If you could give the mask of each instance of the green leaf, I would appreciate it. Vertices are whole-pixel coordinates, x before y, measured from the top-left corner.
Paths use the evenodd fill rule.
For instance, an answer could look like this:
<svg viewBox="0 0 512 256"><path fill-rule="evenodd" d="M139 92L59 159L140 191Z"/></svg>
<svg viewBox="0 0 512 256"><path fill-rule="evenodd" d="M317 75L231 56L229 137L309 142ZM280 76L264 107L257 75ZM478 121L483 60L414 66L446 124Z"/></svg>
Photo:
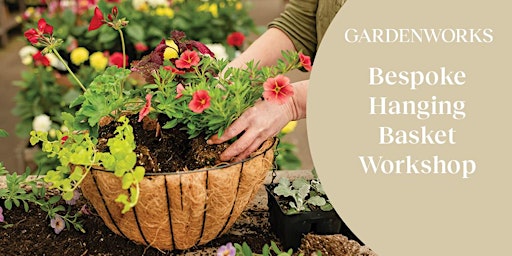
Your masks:
<svg viewBox="0 0 512 256"><path fill-rule="evenodd" d="M133 175L134 179L137 183L141 182L144 178L145 170L145 168L141 166L136 166Z"/></svg>
<svg viewBox="0 0 512 256"><path fill-rule="evenodd" d="M4 203L4 207L5 206L7 210L11 210L12 208L12 200L10 199L6 199Z"/></svg>
<svg viewBox="0 0 512 256"><path fill-rule="evenodd" d="M48 201L49 204L54 204L58 202L61 198L61 196L57 196L59 195L55 196L52 196ZM73 192L70 193L73 195Z"/></svg>
<svg viewBox="0 0 512 256"><path fill-rule="evenodd" d="M246 242L245 241L242 245L242 251L245 256L251 256L253 255L252 252L251 248L250 248Z"/></svg>
<svg viewBox="0 0 512 256"><path fill-rule="evenodd" d="M7 137L8 135L8 134L5 130L1 129L0 130L0 137Z"/></svg>
<svg viewBox="0 0 512 256"><path fill-rule="evenodd" d="M325 198L324 198L320 196L312 196L314 197L310 197L307 201L307 203L317 206L321 206L326 204L326 202Z"/></svg>

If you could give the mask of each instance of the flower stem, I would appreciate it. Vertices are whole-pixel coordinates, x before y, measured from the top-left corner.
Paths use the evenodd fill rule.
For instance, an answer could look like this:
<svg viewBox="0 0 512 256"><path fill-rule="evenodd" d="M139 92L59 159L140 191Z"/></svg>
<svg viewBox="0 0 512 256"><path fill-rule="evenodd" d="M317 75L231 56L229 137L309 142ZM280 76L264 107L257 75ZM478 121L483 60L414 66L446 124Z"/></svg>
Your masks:
<svg viewBox="0 0 512 256"><path fill-rule="evenodd" d="M122 55L123 69L127 68L126 67L126 49L125 44L124 35L121 28L119 28L117 29L120 35L122 50ZM120 84L121 88L120 89L120 96L122 97L124 85L124 79Z"/></svg>
<svg viewBox="0 0 512 256"><path fill-rule="evenodd" d="M87 91L87 90L81 82L76 76L74 73L69 67L63 59L56 49L52 49L53 52L62 63L63 63L67 70L73 78L78 84L84 92Z"/></svg>

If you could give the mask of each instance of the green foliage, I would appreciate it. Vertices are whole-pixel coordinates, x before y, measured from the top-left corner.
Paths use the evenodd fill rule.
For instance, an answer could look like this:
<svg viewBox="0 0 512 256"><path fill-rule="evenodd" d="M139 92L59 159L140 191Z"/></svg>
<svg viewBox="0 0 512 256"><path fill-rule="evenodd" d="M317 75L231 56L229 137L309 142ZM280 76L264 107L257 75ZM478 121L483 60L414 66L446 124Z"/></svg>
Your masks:
<svg viewBox="0 0 512 256"><path fill-rule="evenodd" d="M51 185L51 188L55 188L61 191L63 199L70 200L73 196L74 191L76 190L93 166L102 166L108 170L113 171L115 175L121 179L123 189L130 190L130 198L123 194L119 195L116 201L123 203L125 207L122 212L125 213L137 203L139 192L139 182L143 179L145 171L143 167L135 166L136 162L136 156L134 152L135 146L133 128L129 125L129 121L125 116L121 116L118 121L121 124L116 128L115 137L108 140L107 145L109 148L109 152L100 152L97 148L97 140L91 137L88 132L78 133L57 133L58 140L52 141L48 140L47 133L31 131L30 144L42 143L42 150L48 154L48 157L55 157L59 160L60 164L55 170L49 170L43 180Z"/></svg>
<svg viewBox="0 0 512 256"><path fill-rule="evenodd" d="M273 256L271 255L280 256L290 256L294 255L293 253L293 249L289 249L288 251L282 251L277 245L274 241L271 241L271 245L265 244L262 249L262 254L254 253L252 250L249 245L245 242L241 244L235 243L234 246L236 249L236 256ZM296 256L303 256L302 252ZM321 253L320 255L316 255L321 256Z"/></svg>
<svg viewBox="0 0 512 256"><path fill-rule="evenodd" d="M16 173L9 174L1 162L0 164L0 176L5 176L6 188L0 188L0 198L4 200L4 205L5 209L10 210L14 207L22 207L27 213L29 210L29 203L32 203L38 206L47 213L48 218L54 218L57 214L62 215L67 227L73 226L77 230L84 232L83 226L81 222L78 218L82 215L78 212L71 214L70 207L67 208L63 205L57 203L62 200L60 195L56 195L49 198L46 197L47 191L44 185L43 179L40 177L30 178L30 171L28 168L21 176ZM12 226L8 224L3 226L5 227Z"/></svg>
<svg viewBox="0 0 512 256"><path fill-rule="evenodd" d="M328 201L324 190L320 182L316 179L311 180L309 181L301 177L296 179L291 182L285 176L279 180L278 186L275 187L273 191L276 195L284 197L290 197L294 200L289 203L290 208L287 212L287 214L293 214L304 211L311 211L311 206L316 206L325 212L333 209L331 204Z"/></svg>
<svg viewBox="0 0 512 256"><path fill-rule="evenodd" d="M0 138L3 137L7 137L8 135L8 134L5 130L1 129L0 130Z"/></svg>

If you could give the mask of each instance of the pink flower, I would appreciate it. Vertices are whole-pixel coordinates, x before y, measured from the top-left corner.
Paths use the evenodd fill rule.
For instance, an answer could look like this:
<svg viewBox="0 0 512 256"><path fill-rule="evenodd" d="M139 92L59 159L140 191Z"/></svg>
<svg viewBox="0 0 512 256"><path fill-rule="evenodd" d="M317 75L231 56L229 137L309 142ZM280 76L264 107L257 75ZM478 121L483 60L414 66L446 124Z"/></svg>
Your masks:
<svg viewBox="0 0 512 256"><path fill-rule="evenodd" d="M75 190L73 192L73 198L72 196L71 200L65 200L65 203L69 205L75 205L77 200L80 198L81 194L79 191Z"/></svg>
<svg viewBox="0 0 512 256"><path fill-rule="evenodd" d="M58 234L65 228L65 222L63 218L58 214L56 214L54 218L51 219L50 225L54 230L55 233Z"/></svg>
<svg viewBox="0 0 512 256"><path fill-rule="evenodd" d="M3 208L0 206L0 222L4 222Z"/></svg>
<svg viewBox="0 0 512 256"><path fill-rule="evenodd" d="M119 52L116 52L111 55L110 54L109 61L109 65L113 66L114 65L120 68L124 67L127 62L128 64L128 56L126 55L124 59L124 64L123 62L123 54Z"/></svg>
<svg viewBox="0 0 512 256"><path fill-rule="evenodd" d="M80 212L81 214L86 215L91 215L92 213L87 205L88 204L85 204L81 207Z"/></svg>
<svg viewBox="0 0 512 256"><path fill-rule="evenodd" d="M191 110L196 113L201 113L210 106L210 97L207 90L199 90L194 93L192 97L192 101L188 105Z"/></svg>
<svg viewBox="0 0 512 256"><path fill-rule="evenodd" d="M147 51L149 49L147 45L146 44L142 42L137 42L139 43L136 43L134 47L135 47L136 51L141 52Z"/></svg>
<svg viewBox="0 0 512 256"><path fill-rule="evenodd" d="M48 58L41 53L41 51L39 51L33 55L34 64L37 66L43 66L47 67L50 66L50 62Z"/></svg>
<svg viewBox="0 0 512 256"><path fill-rule="evenodd" d="M146 102L144 107L143 107L139 113L139 117L138 122L141 122L145 116L147 116L149 114L151 107L152 94L147 94L145 98L146 98Z"/></svg>
<svg viewBox="0 0 512 256"><path fill-rule="evenodd" d="M266 82L265 81L263 85L264 89L263 95L264 99L270 101L274 101L279 104L283 104L286 100L294 94L293 88L290 83L290 79L283 75L279 75L273 78L268 78Z"/></svg>
<svg viewBox="0 0 512 256"><path fill-rule="evenodd" d="M30 43L34 44L38 43L40 37L41 38L44 34L51 35L53 32L53 26L50 25L46 23L45 19L41 18L38 22L38 28L37 30L33 28L30 29L25 32L24 35Z"/></svg>
<svg viewBox="0 0 512 256"><path fill-rule="evenodd" d="M177 94L175 97L175 99L177 99L183 96L182 92L183 92L185 88L184 87L180 82L177 86L176 90Z"/></svg>
<svg viewBox="0 0 512 256"><path fill-rule="evenodd" d="M171 66L164 66L164 69L170 71L175 74L178 75L182 75L186 73L186 72L175 68Z"/></svg>
<svg viewBox="0 0 512 256"><path fill-rule="evenodd" d="M231 46L238 47L242 46L244 42L245 38L244 34L240 32L233 32L227 36L227 44Z"/></svg>
<svg viewBox="0 0 512 256"><path fill-rule="evenodd" d="M236 248L231 244L233 243L228 243L225 245L221 246L218 250L216 255L219 256L235 256L236 254Z"/></svg>
<svg viewBox="0 0 512 256"><path fill-rule="evenodd" d="M312 70L311 59L309 56L302 54L302 52L299 52L299 57L301 65L308 71L310 71Z"/></svg>
<svg viewBox="0 0 512 256"><path fill-rule="evenodd" d="M95 30L101 27L105 22L104 16L100 9L97 7L95 7L94 14L89 25L88 30L89 31Z"/></svg>
<svg viewBox="0 0 512 256"><path fill-rule="evenodd" d="M199 56L198 56L197 52L193 51L187 50L184 52L183 52L178 60L176 60L175 64L177 68L183 69L187 69L198 64L200 60Z"/></svg>

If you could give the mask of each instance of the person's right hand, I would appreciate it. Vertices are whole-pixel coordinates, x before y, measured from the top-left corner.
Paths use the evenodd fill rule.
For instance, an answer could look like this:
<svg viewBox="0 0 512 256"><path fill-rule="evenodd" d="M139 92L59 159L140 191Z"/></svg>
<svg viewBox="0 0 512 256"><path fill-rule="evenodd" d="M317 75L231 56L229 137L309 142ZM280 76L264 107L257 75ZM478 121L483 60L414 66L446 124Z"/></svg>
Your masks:
<svg viewBox="0 0 512 256"><path fill-rule="evenodd" d="M209 144L217 144L222 143L242 134L239 138L224 151L220 156L222 161L231 161L236 162L244 159L259 148L264 141L271 137L275 136L287 123L293 119L293 101L290 97L290 100L281 105L263 100L258 102L246 111L234 122L225 130L221 137L214 135L208 141Z"/></svg>

